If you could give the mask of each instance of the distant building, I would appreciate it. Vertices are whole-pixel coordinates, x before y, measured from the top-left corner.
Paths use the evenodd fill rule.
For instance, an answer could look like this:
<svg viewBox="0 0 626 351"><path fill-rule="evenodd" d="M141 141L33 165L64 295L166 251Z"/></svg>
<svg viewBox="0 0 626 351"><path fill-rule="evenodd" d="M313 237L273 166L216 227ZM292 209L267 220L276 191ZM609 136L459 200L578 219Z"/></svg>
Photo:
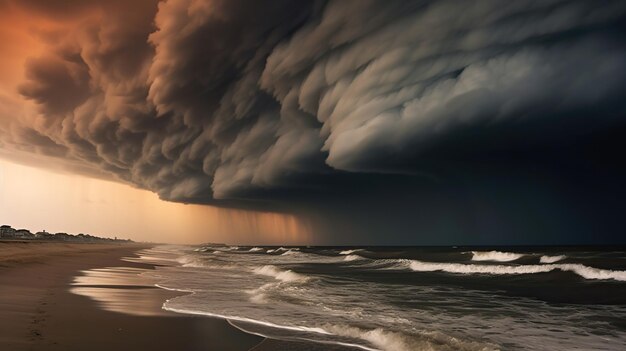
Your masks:
<svg viewBox="0 0 626 351"><path fill-rule="evenodd" d="M44 230L43 231L37 232L34 235L36 239L45 239L52 235Z"/></svg>
<svg viewBox="0 0 626 351"><path fill-rule="evenodd" d="M14 229L10 226L6 225L2 225L1 227L0 225L0 238L11 238L15 237L15 229Z"/></svg>
<svg viewBox="0 0 626 351"><path fill-rule="evenodd" d="M81 242L110 242L114 241L121 242L131 242L131 240L117 239L104 238L82 233L75 235L64 233L60 233L52 234L44 230L34 234L26 229L15 229L8 225L2 225L0 228L0 238L3 239L39 240Z"/></svg>
<svg viewBox="0 0 626 351"><path fill-rule="evenodd" d="M55 240L70 241L72 236L66 233L56 233L54 236L54 238Z"/></svg>
<svg viewBox="0 0 626 351"><path fill-rule="evenodd" d="M19 229L15 231L15 238L26 239L31 239L35 238L35 235L30 232L29 230L25 229Z"/></svg>
<svg viewBox="0 0 626 351"><path fill-rule="evenodd" d="M54 240L54 234L48 233L50 232L43 231L35 233L35 238L41 240Z"/></svg>

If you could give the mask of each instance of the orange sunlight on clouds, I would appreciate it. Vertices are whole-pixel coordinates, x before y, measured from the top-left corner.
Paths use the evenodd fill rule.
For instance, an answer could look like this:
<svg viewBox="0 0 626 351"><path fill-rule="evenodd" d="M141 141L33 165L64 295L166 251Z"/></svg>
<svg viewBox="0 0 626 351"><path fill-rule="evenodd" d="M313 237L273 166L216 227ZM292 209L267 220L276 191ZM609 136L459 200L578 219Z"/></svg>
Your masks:
<svg viewBox="0 0 626 351"><path fill-rule="evenodd" d="M224 242L231 244L301 244L311 242L310 231L302 221L291 215L226 209L200 205L188 205L162 201L154 193L118 183L55 172L19 165L0 160L0 223L37 231L84 233L101 236L127 238L140 241L183 243Z"/></svg>

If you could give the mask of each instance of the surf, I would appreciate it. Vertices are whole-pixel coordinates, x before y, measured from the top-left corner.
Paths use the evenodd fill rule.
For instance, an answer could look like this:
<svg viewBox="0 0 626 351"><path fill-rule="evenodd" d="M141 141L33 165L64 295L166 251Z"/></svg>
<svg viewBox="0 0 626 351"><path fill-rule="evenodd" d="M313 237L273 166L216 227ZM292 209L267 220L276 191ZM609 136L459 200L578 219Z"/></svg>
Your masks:
<svg viewBox="0 0 626 351"><path fill-rule="evenodd" d="M494 251L483 252L479 251L472 251L472 261L486 261L507 262L517 260L523 257L525 255L521 254L508 252Z"/></svg>
<svg viewBox="0 0 626 351"><path fill-rule="evenodd" d="M622 271L602 269L587 266L580 264L555 264L533 265L493 265L473 264L451 263L440 263L426 262L415 260L411 260L409 264L410 269L417 272L434 272L439 271L448 273L465 274L513 275L528 274L546 273L558 270L574 273L583 278L591 280L607 280L626 281L626 271Z"/></svg>

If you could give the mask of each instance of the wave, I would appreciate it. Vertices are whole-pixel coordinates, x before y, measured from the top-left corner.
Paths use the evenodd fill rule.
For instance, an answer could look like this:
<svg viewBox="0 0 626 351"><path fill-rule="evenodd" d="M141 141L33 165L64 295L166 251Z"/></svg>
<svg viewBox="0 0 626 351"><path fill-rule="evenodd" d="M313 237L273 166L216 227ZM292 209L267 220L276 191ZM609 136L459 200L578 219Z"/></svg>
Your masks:
<svg viewBox="0 0 626 351"><path fill-rule="evenodd" d="M202 267L204 266L201 259L193 257L187 256L182 256L176 259L176 261L184 267Z"/></svg>
<svg viewBox="0 0 626 351"><path fill-rule="evenodd" d="M351 326L335 325L325 325L323 329L335 335L360 339L366 341L378 349L386 351L434 350L461 350L484 351L499 350L495 345L482 343L471 341L466 341L437 332L422 332L417 335L406 334L404 333L377 328L369 330Z"/></svg>
<svg viewBox="0 0 626 351"><path fill-rule="evenodd" d="M357 260L364 259L362 256L356 255L348 255L344 257L344 261L353 261Z"/></svg>
<svg viewBox="0 0 626 351"><path fill-rule="evenodd" d="M554 263L562 260L566 258L566 255L550 256L545 255L540 257L540 263Z"/></svg>
<svg viewBox="0 0 626 351"><path fill-rule="evenodd" d="M300 251L300 249L298 248L292 248L278 247L280 248L270 249L265 252L268 253L276 253L290 251Z"/></svg>
<svg viewBox="0 0 626 351"><path fill-rule="evenodd" d="M261 267L255 268L253 271L255 274L269 276L281 281L286 282L294 282L301 281L299 282L307 281L309 278L303 275L294 272L290 270L279 270L276 266L270 265L266 265Z"/></svg>
<svg viewBox="0 0 626 351"><path fill-rule="evenodd" d="M489 261L506 262L516 260L524 256L523 254L511 253L510 252L492 251L483 252L479 251L472 251L473 256L471 261Z"/></svg>
<svg viewBox="0 0 626 351"><path fill-rule="evenodd" d="M249 248L248 252L256 252L263 251L263 248L258 247L254 247L250 249Z"/></svg>
<svg viewBox="0 0 626 351"><path fill-rule="evenodd" d="M354 249L352 250L344 250L339 253L341 255L350 255L356 252L361 251L363 250L361 249Z"/></svg>
<svg viewBox="0 0 626 351"><path fill-rule="evenodd" d="M517 266L501 265L464 264L458 263L436 263L413 260L408 264L411 270L419 272L427 272L440 271L449 273L466 274L516 275L519 274L528 274L545 273L557 270L572 272L586 279L595 280L609 280L626 281L626 271L617 271L590 267L579 264L556 264L534 265L521 265Z"/></svg>
<svg viewBox="0 0 626 351"><path fill-rule="evenodd" d="M300 252L296 250L289 250L281 254L281 256L287 256L297 254L301 253Z"/></svg>
<svg viewBox="0 0 626 351"><path fill-rule="evenodd" d="M272 288L276 287L280 282L275 283L267 283L258 288L244 291L252 296L250 296L250 301L254 303L261 304L265 304L269 302L268 296L267 296L266 292Z"/></svg>
<svg viewBox="0 0 626 351"><path fill-rule="evenodd" d="M300 332L325 335L333 335L322 328L302 326L297 326L283 325L255 319L232 315L227 315L209 312L169 307L167 303L163 305L163 309L168 311L185 314L208 316L227 320L230 325L246 333L268 338L275 338L274 336L254 331L236 324L238 322L248 323L252 325L257 325L282 330L286 330L296 332ZM367 347L358 344L335 341L331 341L312 339L301 337L296 337L296 339L301 340L310 341L315 343L337 345L357 348L369 351L382 351L380 350Z"/></svg>
<svg viewBox="0 0 626 351"><path fill-rule="evenodd" d="M186 256L181 256L176 260L182 267L195 268L223 269L232 270L238 270L242 267L234 264L229 264L217 259L211 260L204 259L200 257ZM217 251L216 253L222 253L222 251Z"/></svg>
<svg viewBox="0 0 626 351"><path fill-rule="evenodd" d="M167 304L164 304L163 309L174 312L186 314L199 315L210 316L229 320L230 321L237 321L251 323L279 329L291 330L292 331L309 332L328 335L330 333L320 328L316 328L301 326L287 326L253 319L244 317L229 315L224 315L215 313L185 309L175 308L167 306Z"/></svg>

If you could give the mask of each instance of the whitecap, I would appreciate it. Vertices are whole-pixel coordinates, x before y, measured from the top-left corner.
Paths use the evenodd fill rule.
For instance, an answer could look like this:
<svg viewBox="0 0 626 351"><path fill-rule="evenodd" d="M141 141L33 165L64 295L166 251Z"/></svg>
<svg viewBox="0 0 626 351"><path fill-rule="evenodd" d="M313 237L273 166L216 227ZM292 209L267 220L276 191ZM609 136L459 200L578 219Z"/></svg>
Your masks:
<svg viewBox="0 0 626 351"><path fill-rule="evenodd" d="M480 274L503 275L532 274L550 272L554 270L568 271L576 274L586 279L595 280L611 280L626 281L626 271L618 271L602 269L585 266L581 264L556 264L534 265L520 265L516 266L504 265L491 265L471 264L449 263L437 263L412 260L409 264L410 269L419 272L427 272L440 271L449 273L464 274Z"/></svg>
<svg viewBox="0 0 626 351"><path fill-rule="evenodd" d="M194 268L204 267L203 261L201 259L193 257L187 256L182 256L177 259L177 262L181 264L184 267L196 267Z"/></svg>
<svg viewBox="0 0 626 351"><path fill-rule="evenodd" d="M358 255L348 255L344 257L344 261L353 261L362 259L364 258Z"/></svg>
<svg viewBox="0 0 626 351"><path fill-rule="evenodd" d="M509 252L493 251L482 252L480 251L472 251L473 256L471 261L491 261L504 262L513 261L518 259L524 256L523 254L513 253Z"/></svg>
<svg viewBox="0 0 626 351"><path fill-rule="evenodd" d="M281 281L285 282L289 282L304 281L308 280L308 277L294 272L290 270L279 270L276 266L270 265L266 265L261 267L256 268L252 271L256 274L262 275L269 276Z"/></svg>
<svg viewBox="0 0 626 351"><path fill-rule="evenodd" d="M339 253L339 254L344 255L350 255L356 252L361 251L363 250L360 249L355 249L351 250L344 250Z"/></svg>

